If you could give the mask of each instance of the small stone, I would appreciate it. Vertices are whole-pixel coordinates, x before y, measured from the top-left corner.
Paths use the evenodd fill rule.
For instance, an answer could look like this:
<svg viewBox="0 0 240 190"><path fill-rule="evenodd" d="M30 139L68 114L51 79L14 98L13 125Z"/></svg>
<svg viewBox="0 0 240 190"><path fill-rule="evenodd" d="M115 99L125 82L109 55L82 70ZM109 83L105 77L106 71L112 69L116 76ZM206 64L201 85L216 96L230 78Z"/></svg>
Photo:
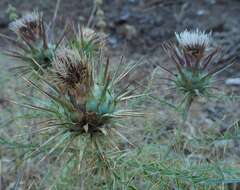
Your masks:
<svg viewBox="0 0 240 190"><path fill-rule="evenodd" d="M89 124L83 126L83 127L86 133L88 133L89 126L87 125Z"/></svg>
<svg viewBox="0 0 240 190"><path fill-rule="evenodd" d="M123 22L125 22L129 19L130 15L130 13L128 9L124 9L121 13L120 18L119 20Z"/></svg>
<svg viewBox="0 0 240 190"><path fill-rule="evenodd" d="M225 83L227 85L240 85L240 78L230 78L226 80Z"/></svg>
<svg viewBox="0 0 240 190"><path fill-rule="evenodd" d="M119 33L127 39L129 40L136 36L137 35L137 31L135 27L131 25L127 24L122 25L119 29Z"/></svg>
<svg viewBox="0 0 240 190"><path fill-rule="evenodd" d="M206 11L202 9L201 9L197 11L197 15L200 16L202 16L206 14Z"/></svg>
<svg viewBox="0 0 240 190"><path fill-rule="evenodd" d="M108 39L108 43L109 42L111 46L115 48L117 46L118 40L116 37L112 36L111 35Z"/></svg>
<svg viewBox="0 0 240 190"><path fill-rule="evenodd" d="M6 17L0 16L0 28L7 28L9 23L9 21Z"/></svg>

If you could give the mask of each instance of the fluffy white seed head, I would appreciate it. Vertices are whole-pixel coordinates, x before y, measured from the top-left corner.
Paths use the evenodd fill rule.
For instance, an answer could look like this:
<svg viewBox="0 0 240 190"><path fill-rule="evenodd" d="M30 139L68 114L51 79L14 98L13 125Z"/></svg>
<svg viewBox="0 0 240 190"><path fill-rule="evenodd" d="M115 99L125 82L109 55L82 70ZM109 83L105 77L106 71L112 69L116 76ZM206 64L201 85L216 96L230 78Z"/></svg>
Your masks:
<svg viewBox="0 0 240 190"><path fill-rule="evenodd" d="M180 33L175 33L176 38L179 44L184 47L187 48L205 48L209 47L209 46L211 42L211 33L206 33L203 31L201 31L198 29L190 31L186 30Z"/></svg>
<svg viewBox="0 0 240 190"><path fill-rule="evenodd" d="M18 19L17 20L10 23L9 26L10 30L15 31L13 32L18 33L20 29L24 27L29 27L27 26L31 23L38 23L41 18L41 14L38 12L35 11L30 13L25 14L22 18Z"/></svg>

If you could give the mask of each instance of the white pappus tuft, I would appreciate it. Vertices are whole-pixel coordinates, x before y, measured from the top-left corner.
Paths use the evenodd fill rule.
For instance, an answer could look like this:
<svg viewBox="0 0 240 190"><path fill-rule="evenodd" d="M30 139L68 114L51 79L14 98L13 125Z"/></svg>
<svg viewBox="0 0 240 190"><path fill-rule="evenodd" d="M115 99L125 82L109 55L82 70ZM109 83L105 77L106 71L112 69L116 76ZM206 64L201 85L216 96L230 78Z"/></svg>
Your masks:
<svg viewBox="0 0 240 190"><path fill-rule="evenodd" d="M32 12L25 14L22 18L18 19L17 20L10 23L9 25L9 29L13 31L14 32L18 33L21 28L26 27L29 25L27 24L33 23L37 23L39 22L41 18L41 14L39 12L35 11L33 12Z"/></svg>
<svg viewBox="0 0 240 190"><path fill-rule="evenodd" d="M211 40L211 33L205 33L205 31L201 31L198 29L190 31L186 30L184 31L179 33L175 33L176 38L179 44L184 47L189 48L198 48L200 47L205 48L209 47Z"/></svg>

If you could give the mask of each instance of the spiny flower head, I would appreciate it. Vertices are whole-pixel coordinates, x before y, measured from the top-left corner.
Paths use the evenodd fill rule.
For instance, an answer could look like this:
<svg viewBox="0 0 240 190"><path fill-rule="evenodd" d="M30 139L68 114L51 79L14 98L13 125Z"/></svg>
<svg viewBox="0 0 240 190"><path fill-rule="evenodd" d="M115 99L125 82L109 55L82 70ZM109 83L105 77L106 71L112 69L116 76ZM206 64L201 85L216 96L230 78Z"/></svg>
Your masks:
<svg viewBox="0 0 240 190"><path fill-rule="evenodd" d="M25 14L22 18L16 20L11 23L10 22L9 28L18 35L19 35L19 37L26 41L30 42L34 42L42 37L43 33L43 27L42 14L38 12L33 12Z"/></svg>
<svg viewBox="0 0 240 190"><path fill-rule="evenodd" d="M130 92L122 94L115 94L115 90L114 85L127 75L123 74L119 77L115 78L115 80L111 78L109 70L109 62L108 58L106 64L101 62L96 65L95 60L90 59L86 59L86 57L81 55L78 51L66 48L61 50L57 53L56 57L53 62L53 71L56 75L55 78L55 84L57 84L59 88L60 92L63 96L68 96L77 114L72 114L77 116L77 123L86 124L91 123L95 123L94 128L99 127L100 123L106 124L106 121L114 115L116 110L117 105L121 102L121 99L126 97Z"/></svg>
<svg viewBox="0 0 240 190"><path fill-rule="evenodd" d="M76 51L69 49L65 48L58 51L52 63L53 67L52 71L56 74L55 79L57 83L63 94L65 93L69 93L74 96L78 99L83 100L86 95L89 94L90 88L92 84L92 69L90 64L89 64L87 59L83 56L83 57L75 50Z"/></svg>
<svg viewBox="0 0 240 190"><path fill-rule="evenodd" d="M10 41L15 46L16 50L8 50L6 54L11 57L18 59L22 65L16 67L16 71L23 75L30 73L32 73L36 71L42 74L46 73L51 67L51 63L53 60L55 53L64 38L64 34L58 41L49 40L47 31L45 28L45 24L43 21L43 16L41 13L34 11L36 12L29 13L25 15L21 18L11 23L9 27L13 31L18 35L18 39L14 39L2 34L0 35ZM54 31L52 29L48 31Z"/></svg>
<svg viewBox="0 0 240 190"><path fill-rule="evenodd" d="M209 48L211 41L211 33L207 33L198 29L190 31L188 30L178 33L175 33L176 39L180 46L182 46L185 51L194 56L198 58L204 56L205 51Z"/></svg>

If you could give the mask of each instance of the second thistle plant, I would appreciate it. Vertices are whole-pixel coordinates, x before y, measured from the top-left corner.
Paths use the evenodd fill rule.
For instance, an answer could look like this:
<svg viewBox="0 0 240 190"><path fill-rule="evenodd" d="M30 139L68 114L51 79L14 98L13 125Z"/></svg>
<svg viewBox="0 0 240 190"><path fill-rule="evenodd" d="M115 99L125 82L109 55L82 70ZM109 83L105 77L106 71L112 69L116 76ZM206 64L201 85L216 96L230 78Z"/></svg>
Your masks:
<svg viewBox="0 0 240 190"><path fill-rule="evenodd" d="M184 105L184 118L186 117L187 113L191 106L194 100L199 97L208 97L212 96L213 82L213 77L232 63L223 64L218 66L213 65L214 61L214 58L217 54L219 50L211 48L211 34L200 31L198 29L191 31L186 30L183 32L175 34L177 43L165 43L163 46L167 53L173 60L177 70L176 74L165 68L161 67L173 76L173 84L178 91L184 96L180 105Z"/></svg>

